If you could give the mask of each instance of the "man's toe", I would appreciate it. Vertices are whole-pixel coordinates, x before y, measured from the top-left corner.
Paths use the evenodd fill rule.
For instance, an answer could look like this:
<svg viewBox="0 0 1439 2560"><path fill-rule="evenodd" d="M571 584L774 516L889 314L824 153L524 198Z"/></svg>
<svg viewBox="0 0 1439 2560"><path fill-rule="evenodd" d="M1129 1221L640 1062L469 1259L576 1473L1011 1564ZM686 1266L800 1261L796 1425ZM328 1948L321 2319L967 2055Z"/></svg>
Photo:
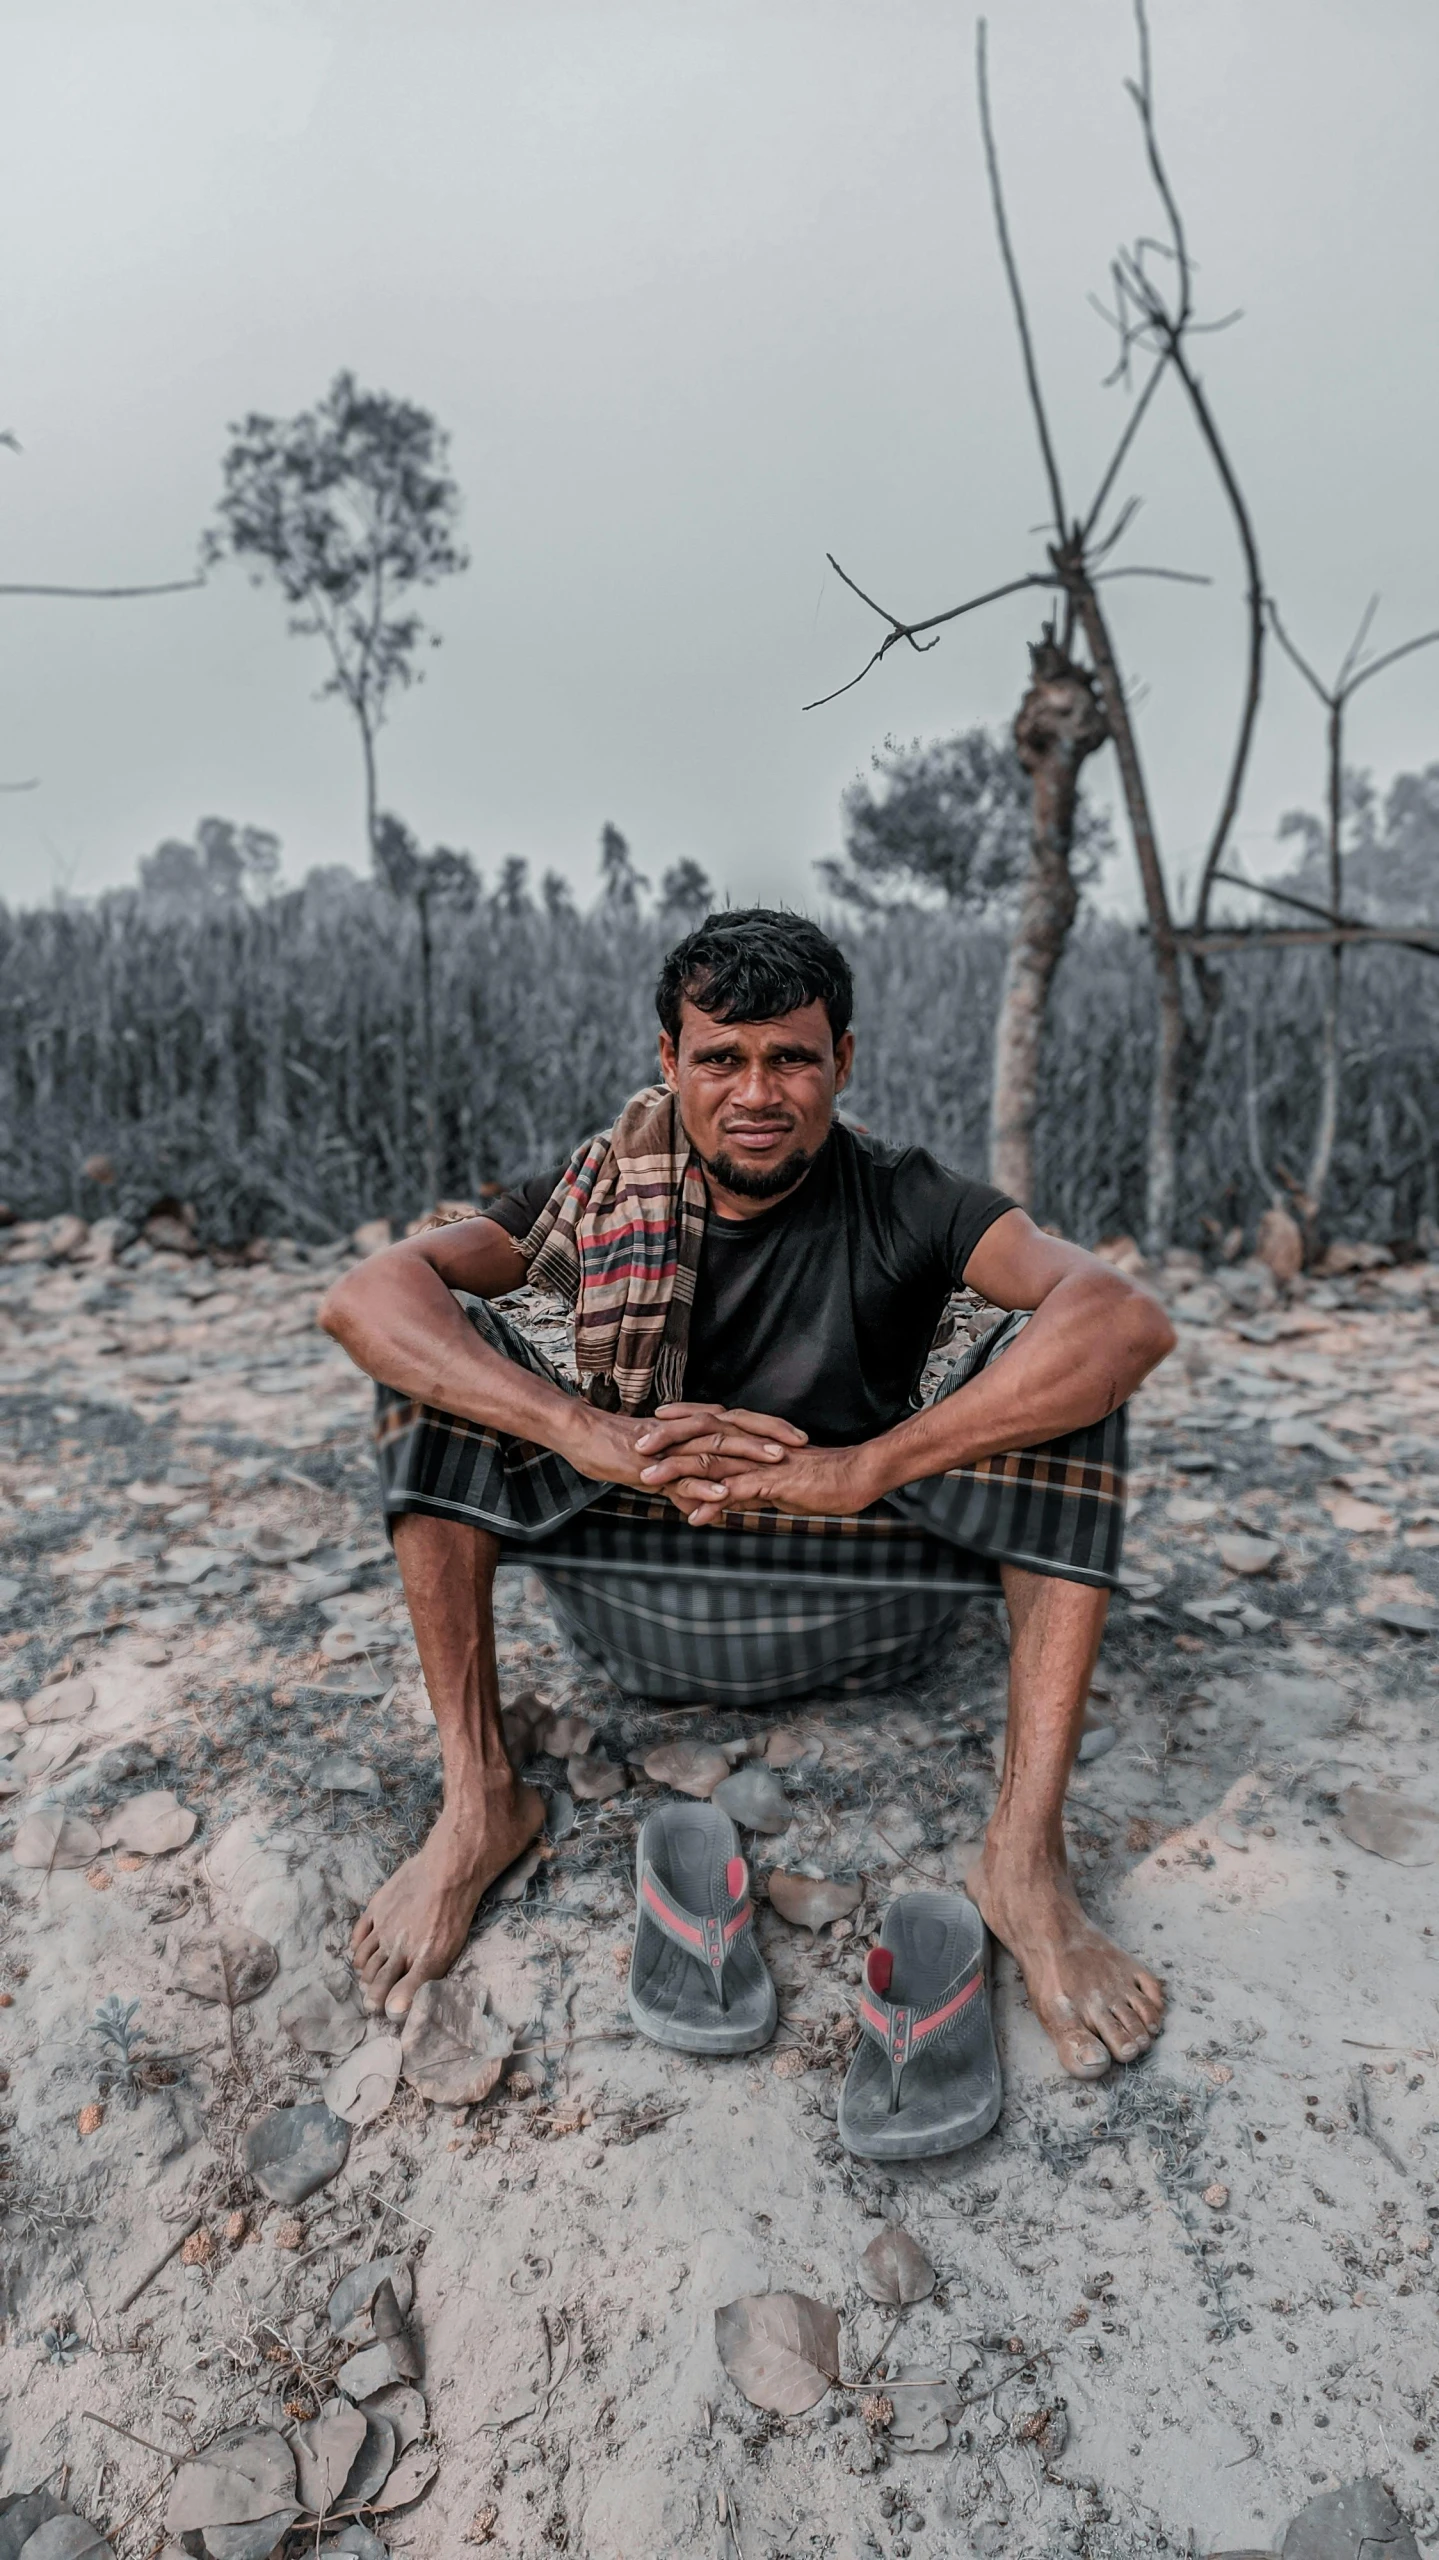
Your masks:
<svg viewBox="0 0 1439 2560"><path fill-rule="evenodd" d="M405 1972L408 1959L403 1953L393 1953L377 1966L372 1967L365 1979L363 2005L368 2014L377 2016L386 2011L386 2004L393 1986Z"/></svg>
<svg viewBox="0 0 1439 2560"><path fill-rule="evenodd" d="M424 1982L434 1977L436 1969L426 1965L423 1959L419 1959L402 1972L402 1978L394 1981L384 2000L384 2014L390 2021L401 2022L406 2018L415 1997Z"/></svg>
<svg viewBox="0 0 1439 2560"><path fill-rule="evenodd" d="M1105 2044L1096 2037L1079 2028L1061 2031L1056 2038L1056 2048L1061 2065L1070 2075L1084 2080L1101 2078L1110 2066L1111 2056Z"/></svg>

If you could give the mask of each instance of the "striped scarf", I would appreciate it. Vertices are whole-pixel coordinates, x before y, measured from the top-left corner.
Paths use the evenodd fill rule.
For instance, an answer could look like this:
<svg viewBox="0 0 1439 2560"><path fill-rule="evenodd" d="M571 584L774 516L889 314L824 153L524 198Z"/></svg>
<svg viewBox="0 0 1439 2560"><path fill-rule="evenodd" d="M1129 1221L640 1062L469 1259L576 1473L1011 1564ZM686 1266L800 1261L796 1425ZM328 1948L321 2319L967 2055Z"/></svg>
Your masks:
<svg viewBox="0 0 1439 2560"><path fill-rule="evenodd" d="M552 1291L575 1307L575 1355L585 1395L595 1405L640 1416L682 1396L692 1303L705 1225L707 1197L702 1171L682 1125L676 1099L663 1087L649 1087L630 1099L612 1128L577 1150L534 1225L518 1243L533 1285Z"/></svg>

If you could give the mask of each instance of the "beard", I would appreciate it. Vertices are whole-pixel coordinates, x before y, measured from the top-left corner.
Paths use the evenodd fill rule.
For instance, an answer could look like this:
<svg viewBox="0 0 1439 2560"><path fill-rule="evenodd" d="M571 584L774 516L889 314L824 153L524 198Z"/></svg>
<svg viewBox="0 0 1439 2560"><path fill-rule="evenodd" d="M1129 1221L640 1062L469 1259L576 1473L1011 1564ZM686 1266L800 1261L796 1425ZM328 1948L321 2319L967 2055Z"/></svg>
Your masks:
<svg viewBox="0 0 1439 2560"><path fill-rule="evenodd" d="M759 1170L735 1161L722 1152L701 1161L705 1172L718 1184L735 1196L760 1201L775 1199L794 1188L814 1162L814 1156L799 1147L772 1168Z"/></svg>

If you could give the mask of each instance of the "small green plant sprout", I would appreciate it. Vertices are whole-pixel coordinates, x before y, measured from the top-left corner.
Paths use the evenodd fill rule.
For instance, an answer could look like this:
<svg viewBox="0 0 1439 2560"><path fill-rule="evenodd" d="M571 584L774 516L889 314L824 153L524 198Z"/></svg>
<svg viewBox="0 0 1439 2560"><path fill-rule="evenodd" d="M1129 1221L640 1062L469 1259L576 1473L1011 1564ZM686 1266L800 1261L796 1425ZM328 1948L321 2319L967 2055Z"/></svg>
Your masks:
<svg viewBox="0 0 1439 2560"><path fill-rule="evenodd" d="M144 2076L154 2058L139 2049L150 2042L146 2031L135 2023L140 2004L138 1998L124 2003L117 1994L108 1995L98 2006L91 2026L102 2045L106 2091L119 2091L127 2107L134 2108L146 2083Z"/></svg>

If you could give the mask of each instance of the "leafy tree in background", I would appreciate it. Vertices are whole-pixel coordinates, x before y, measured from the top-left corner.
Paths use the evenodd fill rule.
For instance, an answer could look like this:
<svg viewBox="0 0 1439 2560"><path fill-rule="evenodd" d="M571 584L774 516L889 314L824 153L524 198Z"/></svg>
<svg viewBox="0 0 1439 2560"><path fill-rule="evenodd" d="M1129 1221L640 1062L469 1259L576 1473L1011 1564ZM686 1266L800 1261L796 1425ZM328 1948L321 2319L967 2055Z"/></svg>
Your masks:
<svg viewBox="0 0 1439 2560"><path fill-rule="evenodd" d="M322 401L286 420L253 412L232 429L216 522L204 540L206 564L234 556L249 565L255 585L273 581L293 609L290 630L325 641L332 667L321 693L338 695L349 705L359 729L364 767L367 848L378 859L376 740L394 692L420 679L416 655L422 642L439 645L413 608L412 593L468 566L456 537L461 495L448 467L448 439L428 410L381 392L363 391L348 371L339 372Z"/></svg>
<svg viewBox="0 0 1439 2560"><path fill-rule="evenodd" d="M701 866L691 858L685 858L666 871L661 879L659 896L660 912L665 921L680 925L693 926L715 908L716 898L712 884Z"/></svg>
<svg viewBox="0 0 1439 2560"><path fill-rule="evenodd" d="M631 921L638 917L641 893L649 886L648 879L635 869L627 840L618 827L608 820L602 828L600 843L601 896L605 909L615 921Z"/></svg>
<svg viewBox="0 0 1439 2560"><path fill-rule="evenodd" d="M1346 911L1364 920L1383 922L1417 917L1439 922L1439 763L1417 772L1397 774L1381 800L1370 773L1349 768L1343 773L1342 800L1345 829L1343 848ZM1275 882L1324 904L1329 896L1327 832L1324 821L1312 812L1292 809L1280 819L1280 839L1297 839L1301 856L1296 870Z"/></svg>
<svg viewBox="0 0 1439 2560"><path fill-rule="evenodd" d="M214 817L200 819L193 843L168 838L138 864L139 890L148 903L188 909L240 902L248 892L266 895L277 880L281 840L269 831Z"/></svg>
<svg viewBox="0 0 1439 2560"><path fill-rule="evenodd" d="M843 794L844 857L815 864L831 893L864 914L927 895L965 913L998 913L1013 905L1030 861L1031 780L1011 742L977 725L949 738L901 744L891 736L872 760L872 777L858 777ZM1113 843L1108 817L1080 803L1076 813L1072 872L1080 886L1090 883Z"/></svg>

